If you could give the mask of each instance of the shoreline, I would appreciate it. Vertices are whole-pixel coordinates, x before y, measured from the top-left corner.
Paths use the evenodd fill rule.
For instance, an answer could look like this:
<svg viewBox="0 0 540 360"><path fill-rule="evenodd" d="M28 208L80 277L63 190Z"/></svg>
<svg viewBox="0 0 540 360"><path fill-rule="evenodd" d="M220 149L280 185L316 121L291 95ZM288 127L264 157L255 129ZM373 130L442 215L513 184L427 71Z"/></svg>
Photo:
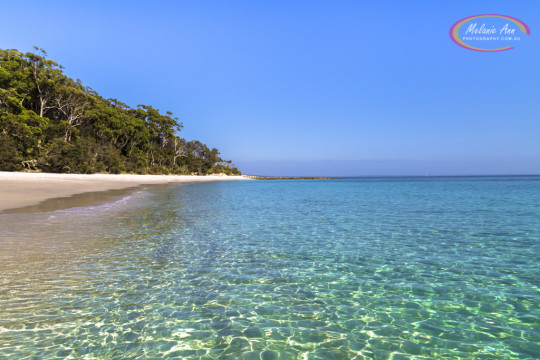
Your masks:
<svg viewBox="0 0 540 360"><path fill-rule="evenodd" d="M111 191L133 188L145 185L176 183L188 183L220 181L250 180L245 176L209 175L205 176L189 175L156 175L108 174L68 174L46 173L4 172L0 172L0 214L5 211L36 205L47 200L58 198L65 198L80 194Z"/></svg>

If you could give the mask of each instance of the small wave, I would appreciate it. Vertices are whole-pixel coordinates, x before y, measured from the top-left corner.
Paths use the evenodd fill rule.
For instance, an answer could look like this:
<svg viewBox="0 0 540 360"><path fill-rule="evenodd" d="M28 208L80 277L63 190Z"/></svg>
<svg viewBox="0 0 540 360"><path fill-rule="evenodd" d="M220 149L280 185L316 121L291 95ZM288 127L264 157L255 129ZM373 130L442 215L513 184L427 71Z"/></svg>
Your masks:
<svg viewBox="0 0 540 360"><path fill-rule="evenodd" d="M142 190L140 190L133 193L125 196L117 200L107 202L97 205L83 206L79 206L63 209L52 211L50 217L53 218L59 215L74 215L79 214L81 215L99 212L116 209L133 201L142 198L146 192Z"/></svg>
<svg viewBox="0 0 540 360"><path fill-rule="evenodd" d="M68 198L47 200L43 203L25 208L16 209L16 211L0 214L0 218L9 221L22 217L29 220L33 218L39 218L43 221L52 222L69 215L87 215L100 214L104 212L120 209L124 206L144 197L148 192L145 188L128 193L123 196L120 195L108 197L104 195L100 198L84 199L84 197L88 197L90 193L81 194ZM58 201L67 201L71 204L54 204ZM32 221L39 221L35 219Z"/></svg>

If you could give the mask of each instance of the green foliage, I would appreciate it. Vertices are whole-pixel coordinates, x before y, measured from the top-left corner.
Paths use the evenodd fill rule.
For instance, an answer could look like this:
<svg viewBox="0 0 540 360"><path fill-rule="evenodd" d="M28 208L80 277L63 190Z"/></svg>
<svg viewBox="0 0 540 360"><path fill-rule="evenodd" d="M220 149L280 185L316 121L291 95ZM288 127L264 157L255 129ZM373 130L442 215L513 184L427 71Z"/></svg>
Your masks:
<svg viewBox="0 0 540 360"><path fill-rule="evenodd" d="M4 134L0 134L0 169L7 171L18 171L23 169L23 163L22 165L23 158L19 151L17 142L15 140Z"/></svg>
<svg viewBox="0 0 540 360"><path fill-rule="evenodd" d="M149 105L140 105L134 109L115 99L104 99L93 90L64 75L61 66L47 58L44 50L36 48L37 53L22 53L16 50L0 50L0 170L14 171L23 169L54 172L85 173L105 172L109 173L170 174L205 174L220 173L237 175L241 172L228 161L221 159L218 149L212 149L198 141L188 141L178 136L183 126L171 112L163 113Z"/></svg>

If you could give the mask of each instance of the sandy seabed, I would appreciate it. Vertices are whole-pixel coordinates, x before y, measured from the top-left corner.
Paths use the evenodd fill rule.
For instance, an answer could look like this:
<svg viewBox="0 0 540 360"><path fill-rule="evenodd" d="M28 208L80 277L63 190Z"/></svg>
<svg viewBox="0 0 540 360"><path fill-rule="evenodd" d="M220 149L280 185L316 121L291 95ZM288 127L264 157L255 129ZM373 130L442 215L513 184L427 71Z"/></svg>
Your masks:
<svg viewBox="0 0 540 360"><path fill-rule="evenodd" d="M42 173L4 172L0 172L0 211L34 205L49 199L67 197L78 194L103 191L125 189L142 185L174 183L185 183L217 181L247 180L248 178L244 176L211 175L207 176L179 175L139 175L123 174L119 175L109 174L64 174Z"/></svg>

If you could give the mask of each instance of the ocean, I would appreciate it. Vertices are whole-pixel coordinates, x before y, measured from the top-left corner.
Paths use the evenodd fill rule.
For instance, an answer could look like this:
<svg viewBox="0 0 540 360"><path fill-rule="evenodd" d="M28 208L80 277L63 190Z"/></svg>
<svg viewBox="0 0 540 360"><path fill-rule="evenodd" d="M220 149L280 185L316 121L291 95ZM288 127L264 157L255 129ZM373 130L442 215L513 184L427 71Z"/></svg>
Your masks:
<svg viewBox="0 0 540 360"><path fill-rule="evenodd" d="M153 186L122 195L106 203L42 212L0 214L0 359L513 359L539 359L540 351L540 176L514 177L434 177L245 181Z"/></svg>

